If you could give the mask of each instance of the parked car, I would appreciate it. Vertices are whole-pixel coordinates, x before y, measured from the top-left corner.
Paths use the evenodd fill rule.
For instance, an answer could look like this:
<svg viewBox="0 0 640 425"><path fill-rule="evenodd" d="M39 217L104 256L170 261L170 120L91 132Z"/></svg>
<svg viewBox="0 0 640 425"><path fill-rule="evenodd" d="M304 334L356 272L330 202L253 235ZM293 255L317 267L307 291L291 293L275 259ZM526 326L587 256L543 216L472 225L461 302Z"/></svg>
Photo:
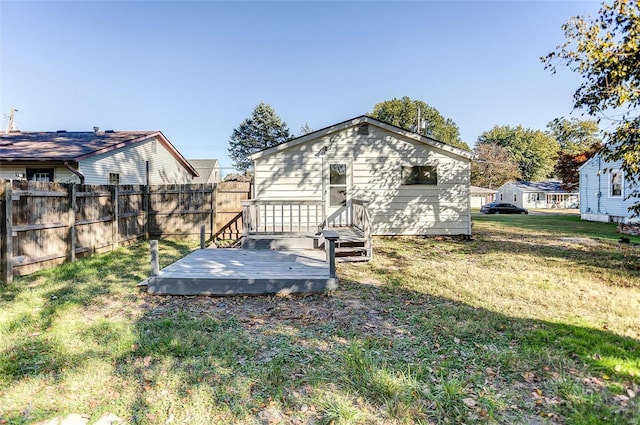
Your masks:
<svg viewBox="0 0 640 425"><path fill-rule="evenodd" d="M501 203L495 202L486 204L481 207L480 212L486 214L528 214L528 210L508 203Z"/></svg>

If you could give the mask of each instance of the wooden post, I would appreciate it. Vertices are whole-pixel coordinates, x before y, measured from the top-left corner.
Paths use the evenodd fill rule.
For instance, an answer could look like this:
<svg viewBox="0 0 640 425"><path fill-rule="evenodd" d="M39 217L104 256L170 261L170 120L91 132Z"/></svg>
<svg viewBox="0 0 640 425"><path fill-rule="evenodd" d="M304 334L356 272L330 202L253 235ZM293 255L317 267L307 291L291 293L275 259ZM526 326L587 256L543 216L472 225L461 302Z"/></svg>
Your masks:
<svg viewBox="0 0 640 425"><path fill-rule="evenodd" d="M217 231L215 227L216 219L216 203L217 183L214 183L210 189L210 208L211 212L210 215L210 234L209 238L213 240L214 236Z"/></svg>
<svg viewBox="0 0 640 425"><path fill-rule="evenodd" d="M338 233L330 230L326 230L322 232L325 242L325 248L327 255L327 261L329 264L329 273L331 278L336 278L337 276L336 272L335 257L335 244L339 237Z"/></svg>
<svg viewBox="0 0 640 425"><path fill-rule="evenodd" d="M12 222L12 190L11 181L5 182L3 201L4 218L0 224L3 237L2 240L1 254L2 270L2 281L6 284L11 283L13 278L13 266L12 262L13 252L12 239L13 235Z"/></svg>
<svg viewBox="0 0 640 425"><path fill-rule="evenodd" d="M68 227L69 225L68 234L68 261L72 262L75 261L76 241L76 203L77 205L76 196L77 191L75 183L71 183L67 186L68 190L69 201L68 210Z"/></svg>
<svg viewBox="0 0 640 425"><path fill-rule="evenodd" d="M156 240L151 240L150 242L151 254L151 276L156 276L160 275L159 260L158 241Z"/></svg>
<svg viewBox="0 0 640 425"><path fill-rule="evenodd" d="M119 185L114 185L112 189L112 217L113 221L112 224L112 250L118 249L119 243Z"/></svg>
<svg viewBox="0 0 640 425"><path fill-rule="evenodd" d="M203 223L200 228L200 249L205 249L205 226Z"/></svg>
<svg viewBox="0 0 640 425"><path fill-rule="evenodd" d="M144 239L149 241L149 220L150 214L149 216L150 208L150 185L148 184L144 185L143 203L144 213L143 217L144 221Z"/></svg>

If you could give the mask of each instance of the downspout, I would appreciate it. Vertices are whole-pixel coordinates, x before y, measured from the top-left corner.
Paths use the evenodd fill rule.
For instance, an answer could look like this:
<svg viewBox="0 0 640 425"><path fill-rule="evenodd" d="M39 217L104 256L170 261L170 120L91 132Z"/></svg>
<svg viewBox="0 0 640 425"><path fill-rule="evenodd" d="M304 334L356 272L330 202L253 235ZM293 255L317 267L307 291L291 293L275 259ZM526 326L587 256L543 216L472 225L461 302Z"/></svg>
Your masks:
<svg viewBox="0 0 640 425"><path fill-rule="evenodd" d="M84 184L85 179L84 175L79 172L79 171L72 167L71 166L68 161L64 161L63 163L65 167L80 179L80 184Z"/></svg>
<svg viewBox="0 0 640 425"><path fill-rule="evenodd" d="M601 205L601 194L602 196L601 187L601 157L599 153L598 155L598 173L597 171L598 178L598 182L597 203L597 214L601 213L600 203Z"/></svg>

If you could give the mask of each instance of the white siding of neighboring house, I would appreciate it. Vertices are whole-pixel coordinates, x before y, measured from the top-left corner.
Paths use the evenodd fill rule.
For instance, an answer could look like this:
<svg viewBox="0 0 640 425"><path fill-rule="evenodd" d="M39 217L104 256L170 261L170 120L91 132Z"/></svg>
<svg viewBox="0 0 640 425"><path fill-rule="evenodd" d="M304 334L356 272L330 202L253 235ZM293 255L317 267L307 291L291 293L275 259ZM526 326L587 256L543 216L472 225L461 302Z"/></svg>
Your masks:
<svg viewBox="0 0 640 425"><path fill-rule="evenodd" d="M150 184L173 184L190 183L192 179L190 172L169 152L159 140L149 139L119 149L90 157L80 161L79 170L85 177L85 184L108 184L109 173L120 173L120 184L146 184L146 161L151 161L150 168ZM154 141L156 153L153 152Z"/></svg>
<svg viewBox="0 0 640 425"><path fill-rule="evenodd" d="M41 163L37 163L24 165L12 164L6 164L0 165L0 179L4 179L8 180L15 179L19 179L19 175L26 177L26 172L27 168L53 168L54 172L53 181L64 183L75 183L80 181L76 176L63 166L57 165L49 165L44 162Z"/></svg>
<svg viewBox="0 0 640 425"><path fill-rule="evenodd" d="M605 162L598 154L580 167L580 210L582 219L590 221L617 222L627 222L638 221L638 218L632 218L628 208L638 201L638 198L624 199L631 192L632 188L629 180L624 178L624 184L622 197L612 197L610 191L611 172L603 170L620 170L621 165L621 161L611 163Z"/></svg>
<svg viewBox="0 0 640 425"><path fill-rule="evenodd" d="M523 194L522 190L512 183L508 182L503 185L497 189L496 200L497 202L501 202L510 203L522 208L528 208L523 204L527 200L523 201Z"/></svg>
<svg viewBox="0 0 640 425"><path fill-rule="evenodd" d="M466 235L470 233L469 181L470 171L470 161L453 154L385 130L370 124L368 135L357 134L357 129L353 127L279 151L255 160L255 197L262 199L325 199L327 190L323 176L327 174L330 162L348 163L351 170L348 181L350 197L369 201L368 207L373 221L373 234L384 235ZM438 184L434 186L424 185L401 185L401 169L403 165L437 165ZM329 150L322 156L320 151L325 145Z"/></svg>

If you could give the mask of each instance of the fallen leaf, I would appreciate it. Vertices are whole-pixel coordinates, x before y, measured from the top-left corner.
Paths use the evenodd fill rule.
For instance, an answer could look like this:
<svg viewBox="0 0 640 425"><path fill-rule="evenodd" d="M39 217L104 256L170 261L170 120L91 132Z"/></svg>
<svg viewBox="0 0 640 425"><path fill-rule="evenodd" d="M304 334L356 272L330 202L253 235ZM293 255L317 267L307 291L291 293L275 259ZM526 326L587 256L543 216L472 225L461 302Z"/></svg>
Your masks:
<svg viewBox="0 0 640 425"><path fill-rule="evenodd" d="M472 408L476 406L477 404L477 402L472 398L465 398L461 400L463 401L463 402L467 407Z"/></svg>

